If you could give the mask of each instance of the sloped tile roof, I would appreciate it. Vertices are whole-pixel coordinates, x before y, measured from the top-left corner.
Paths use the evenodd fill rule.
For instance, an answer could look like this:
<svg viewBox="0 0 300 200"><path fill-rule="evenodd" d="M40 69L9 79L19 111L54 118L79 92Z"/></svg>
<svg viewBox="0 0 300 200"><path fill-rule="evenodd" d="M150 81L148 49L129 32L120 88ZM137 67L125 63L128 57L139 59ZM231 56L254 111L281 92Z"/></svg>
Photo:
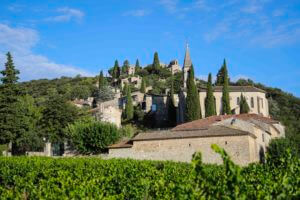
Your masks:
<svg viewBox="0 0 300 200"><path fill-rule="evenodd" d="M206 129L202 129L187 131L174 131L170 130L162 131L157 131L142 133L139 134L132 139L132 141L157 140L170 139L195 138L202 137L213 137L230 136L249 135L253 137L255 137L253 134L245 131L228 127L224 126L220 126L218 125L216 126L211 126Z"/></svg>
<svg viewBox="0 0 300 200"><path fill-rule="evenodd" d="M247 120L253 119L264 123L271 124L277 123L279 122L270 118L266 117L256 114L240 114L238 115L227 115L213 116L202 119L197 120L186 123L179 125L172 129L172 131L185 131L192 130L205 129L209 127L211 125L217 122L230 118L236 118L242 120L249 121Z"/></svg>
<svg viewBox="0 0 300 200"><path fill-rule="evenodd" d="M113 149L114 148L131 148L132 147L132 143L131 140L127 139L127 140L120 141L119 143L113 144L108 147L109 148Z"/></svg>
<svg viewBox="0 0 300 200"><path fill-rule="evenodd" d="M257 88L253 86L229 86L228 90L230 91L228 92L258 92L267 93L264 90ZM222 92L223 86L215 86L214 85L213 90L216 92ZM200 87L200 90L201 92L206 91L206 87L202 87L204 86Z"/></svg>

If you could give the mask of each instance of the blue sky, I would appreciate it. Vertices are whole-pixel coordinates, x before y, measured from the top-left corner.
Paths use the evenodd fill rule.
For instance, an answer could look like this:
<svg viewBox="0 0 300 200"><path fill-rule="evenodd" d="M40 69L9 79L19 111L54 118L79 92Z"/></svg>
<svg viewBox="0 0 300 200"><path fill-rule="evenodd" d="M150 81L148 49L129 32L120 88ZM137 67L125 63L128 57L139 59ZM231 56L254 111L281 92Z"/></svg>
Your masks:
<svg viewBox="0 0 300 200"><path fill-rule="evenodd" d="M154 52L158 51L161 62L168 63L173 59L178 59L180 64L183 62L185 43L189 43L193 63L198 77L205 78L209 72L216 74L221 65L224 58L226 58L231 79L236 80L241 77L249 78L269 86L278 87L300 97L300 0L228 0L224 1L218 0L103 0L17 0L0 0L0 58L1 70L5 61L5 52L12 51L15 63L21 72L21 80L27 80L43 78L53 78L63 76L74 76L78 74L90 76L98 74L100 70L107 70L117 58L121 64L127 58L133 65L138 57L142 65L148 64L152 62Z"/></svg>

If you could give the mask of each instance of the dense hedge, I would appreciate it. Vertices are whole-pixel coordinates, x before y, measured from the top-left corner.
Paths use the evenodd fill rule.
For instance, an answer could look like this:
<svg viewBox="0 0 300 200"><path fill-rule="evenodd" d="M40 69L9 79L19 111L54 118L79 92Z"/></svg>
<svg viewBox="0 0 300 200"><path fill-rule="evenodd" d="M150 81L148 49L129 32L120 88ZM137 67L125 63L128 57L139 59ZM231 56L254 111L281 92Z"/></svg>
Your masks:
<svg viewBox="0 0 300 200"><path fill-rule="evenodd" d="M97 158L56 158L24 157L0 158L0 197L4 199L121 199L271 199L275 198L280 199L299 199L300 195L300 161L295 158L290 157L282 160L277 166L270 165L254 164L244 168L234 165L223 150L216 147L213 148L221 154L224 160L224 165L219 166L215 165L204 165L201 161L201 155L197 153L192 164L169 162L147 161L139 161L127 159L120 159L104 160Z"/></svg>

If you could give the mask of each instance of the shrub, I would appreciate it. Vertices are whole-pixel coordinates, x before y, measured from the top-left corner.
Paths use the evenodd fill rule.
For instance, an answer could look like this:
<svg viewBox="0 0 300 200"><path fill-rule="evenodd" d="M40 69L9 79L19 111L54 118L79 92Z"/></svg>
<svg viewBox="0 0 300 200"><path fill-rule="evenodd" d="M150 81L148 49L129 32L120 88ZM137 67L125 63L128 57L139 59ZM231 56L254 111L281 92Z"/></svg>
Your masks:
<svg viewBox="0 0 300 200"><path fill-rule="evenodd" d="M69 125L66 129L66 133L70 139L71 145L74 148L80 153L85 154L94 154L103 152L107 147L107 146L112 144L119 140L121 136L118 128L114 125L110 123L96 121L93 119L84 119L86 120L81 120Z"/></svg>

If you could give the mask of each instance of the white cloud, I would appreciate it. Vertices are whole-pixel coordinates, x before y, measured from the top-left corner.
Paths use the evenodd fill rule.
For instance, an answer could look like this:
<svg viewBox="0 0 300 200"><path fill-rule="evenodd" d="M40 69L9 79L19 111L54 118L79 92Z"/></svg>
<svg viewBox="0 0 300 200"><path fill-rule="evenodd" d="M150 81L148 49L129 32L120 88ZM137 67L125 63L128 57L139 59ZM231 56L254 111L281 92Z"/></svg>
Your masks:
<svg viewBox="0 0 300 200"><path fill-rule="evenodd" d="M32 52L32 48L37 44L39 40L39 36L38 32L32 29L24 28L17 28L9 27L8 25L0 24L0 69L3 69L4 64L6 60L5 53L9 50L12 54L14 59L15 67L21 71L20 76L22 80L27 80L43 78L53 78L63 76L74 76L78 74L85 76L90 76L93 75L86 71L76 67L70 65L58 64L50 60L46 56L36 54Z"/></svg>
<svg viewBox="0 0 300 200"><path fill-rule="evenodd" d="M24 8L26 6L19 4L12 4L8 6L7 9L12 12L21 12Z"/></svg>
<svg viewBox="0 0 300 200"><path fill-rule="evenodd" d="M150 11L149 10L139 9L138 10L134 10L128 11L123 14L123 16L127 16L142 17L150 14Z"/></svg>
<svg viewBox="0 0 300 200"><path fill-rule="evenodd" d="M216 25L211 31L204 34L204 38L207 42L211 42L215 40L220 36L229 31L229 27L228 23L227 23L223 21L222 22Z"/></svg>
<svg viewBox="0 0 300 200"><path fill-rule="evenodd" d="M67 22L73 20L78 21L82 20L82 19L84 16L85 15L84 12L77 9L66 7L62 7L64 8L58 8L56 11L61 14L56 16L46 18L46 21L61 22Z"/></svg>
<svg viewBox="0 0 300 200"><path fill-rule="evenodd" d="M177 9L178 0L160 0L160 4L165 7L165 8L169 11L167 12L174 13L178 10Z"/></svg>

